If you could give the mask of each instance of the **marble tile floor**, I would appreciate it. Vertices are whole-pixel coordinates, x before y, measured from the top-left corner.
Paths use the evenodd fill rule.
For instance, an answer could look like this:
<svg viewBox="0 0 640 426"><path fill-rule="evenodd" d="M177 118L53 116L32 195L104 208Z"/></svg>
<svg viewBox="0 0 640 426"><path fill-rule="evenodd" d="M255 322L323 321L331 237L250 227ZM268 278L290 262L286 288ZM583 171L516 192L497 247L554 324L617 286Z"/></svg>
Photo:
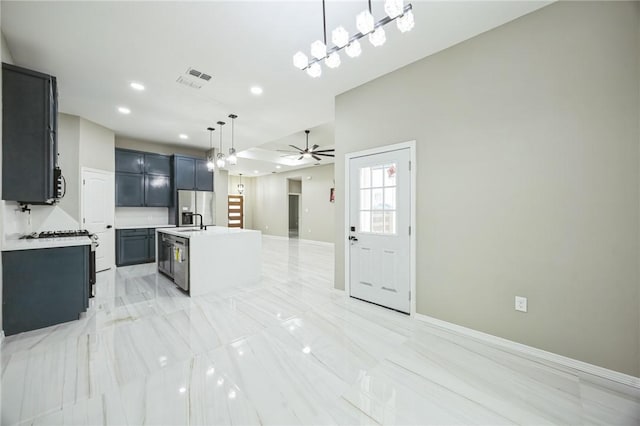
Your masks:
<svg viewBox="0 0 640 426"><path fill-rule="evenodd" d="M263 277L251 287L229 289L190 299L157 272L153 264L127 267L99 274L98 292L87 315L81 320L6 338L1 349L1 424L6 425L99 425L185 425L402 424L561 425L594 424L640 425L640 390L481 343L379 307L345 297L344 293L333 289L333 250L330 245L263 237Z"/></svg>

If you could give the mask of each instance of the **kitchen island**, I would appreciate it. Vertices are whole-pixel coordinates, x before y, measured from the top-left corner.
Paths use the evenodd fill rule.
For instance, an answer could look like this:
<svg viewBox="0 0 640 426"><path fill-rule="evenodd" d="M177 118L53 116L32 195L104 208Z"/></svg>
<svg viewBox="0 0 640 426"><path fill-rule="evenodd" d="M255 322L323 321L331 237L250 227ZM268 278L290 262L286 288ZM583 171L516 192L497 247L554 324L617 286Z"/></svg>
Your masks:
<svg viewBox="0 0 640 426"><path fill-rule="evenodd" d="M171 228L157 229L157 249L156 260L158 271L170 278L183 290L191 296L195 296L228 287L240 287L255 284L259 281L261 270L261 231L215 226L208 226L206 230L195 228Z"/></svg>

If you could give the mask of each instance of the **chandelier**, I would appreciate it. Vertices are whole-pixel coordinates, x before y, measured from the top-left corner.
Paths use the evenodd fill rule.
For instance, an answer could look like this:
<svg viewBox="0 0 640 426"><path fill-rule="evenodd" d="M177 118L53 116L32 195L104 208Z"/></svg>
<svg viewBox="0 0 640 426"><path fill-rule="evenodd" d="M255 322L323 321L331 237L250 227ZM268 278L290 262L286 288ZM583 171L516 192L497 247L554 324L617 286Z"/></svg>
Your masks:
<svg viewBox="0 0 640 426"><path fill-rule="evenodd" d="M403 33L411 30L415 26L411 3L404 5L404 0L385 0L384 7L386 16L376 22L372 12L371 0L368 0L368 9L356 15L356 27L359 32L351 36L342 25L332 31L332 42L334 46L329 48L327 44L327 38L325 4L325 0L322 0L323 12L323 26L324 36L323 41L317 40L312 43L310 49L311 59L301 51L297 52L293 57L293 65L301 70L306 70L307 74L314 78L321 76L322 72L320 62L324 60L326 66L330 68L337 68L341 63L339 52L344 49L347 55L352 58L360 56L362 50L359 40L367 35L371 44L376 48L386 43L386 36L383 26L395 20L399 31Z"/></svg>

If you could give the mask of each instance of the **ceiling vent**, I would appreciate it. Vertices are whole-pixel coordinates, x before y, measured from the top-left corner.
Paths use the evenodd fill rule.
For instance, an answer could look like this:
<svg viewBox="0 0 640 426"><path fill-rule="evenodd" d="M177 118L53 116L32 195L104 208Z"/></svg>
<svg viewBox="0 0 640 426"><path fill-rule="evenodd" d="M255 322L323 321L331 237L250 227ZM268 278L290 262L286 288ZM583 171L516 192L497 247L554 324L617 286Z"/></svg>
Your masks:
<svg viewBox="0 0 640 426"><path fill-rule="evenodd" d="M180 75L176 80L177 83L196 89L202 89L203 85L210 81L212 77L211 75L203 73L193 68L189 67L186 71L184 75Z"/></svg>

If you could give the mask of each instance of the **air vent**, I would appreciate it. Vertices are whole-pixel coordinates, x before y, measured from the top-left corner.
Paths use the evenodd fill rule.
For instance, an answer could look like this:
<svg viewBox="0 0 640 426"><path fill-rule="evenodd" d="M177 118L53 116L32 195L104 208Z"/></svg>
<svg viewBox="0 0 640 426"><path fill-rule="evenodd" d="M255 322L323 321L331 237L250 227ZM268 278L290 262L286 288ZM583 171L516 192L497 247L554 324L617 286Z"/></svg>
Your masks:
<svg viewBox="0 0 640 426"><path fill-rule="evenodd" d="M189 67L186 71L184 75L180 75L176 80L177 83L184 85L188 87L196 89L200 89L208 82L212 79L211 75L203 73L200 71L193 68Z"/></svg>

